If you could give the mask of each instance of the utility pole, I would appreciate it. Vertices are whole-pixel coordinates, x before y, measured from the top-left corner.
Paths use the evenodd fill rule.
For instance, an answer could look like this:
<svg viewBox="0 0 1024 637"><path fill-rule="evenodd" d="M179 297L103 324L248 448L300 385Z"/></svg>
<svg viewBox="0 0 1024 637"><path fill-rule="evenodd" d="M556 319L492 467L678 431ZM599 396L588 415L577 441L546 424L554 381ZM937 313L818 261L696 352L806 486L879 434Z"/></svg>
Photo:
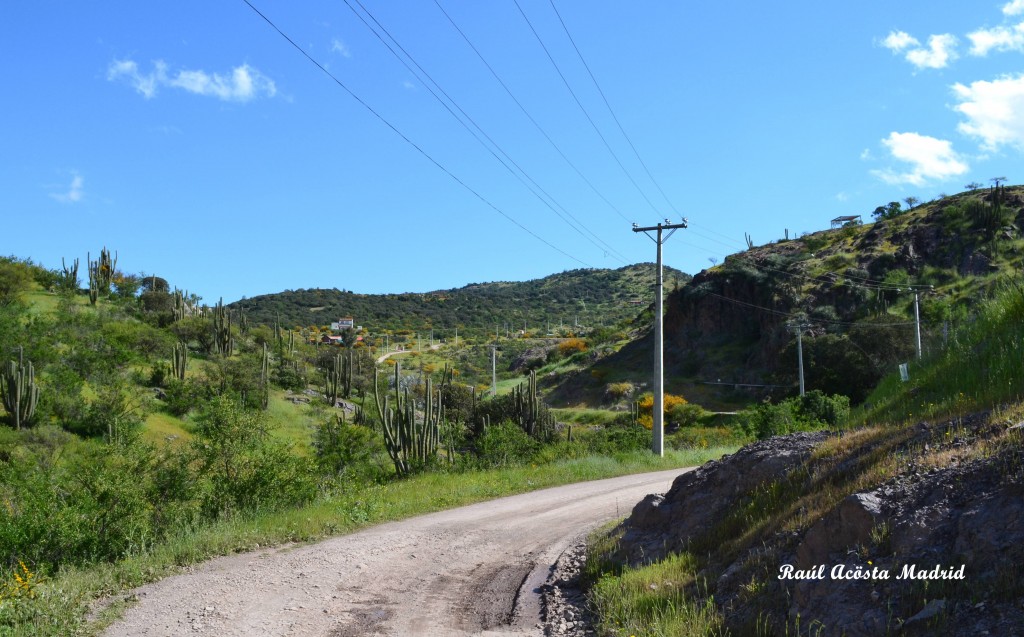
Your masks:
<svg viewBox="0 0 1024 637"><path fill-rule="evenodd" d="M789 327L795 328L797 332L798 342L798 363L799 385L800 396L803 397L805 394L805 385L802 346L802 334L803 330L809 328L811 325L801 322L799 323L790 323Z"/></svg>
<svg viewBox="0 0 1024 637"><path fill-rule="evenodd" d="M492 395L496 397L497 393L496 372L496 345L492 347Z"/></svg>
<svg viewBox="0 0 1024 637"><path fill-rule="evenodd" d="M919 301L919 294L915 289L914 298L915 332L916 352L917 358L920 362L922 356L921 331L920 326Z"/></svg>
<svg viewBox="0 0 1024 637"><path fill-rule="evenodd" d="M663 366L663 284L662 247L665 241L679 228L687 228L688 221L685 217L680 224L672 224L667 218L664 224L660 223L652 227L639 227L633 223L633 232L643 232L657 244L655 295L654 394L652 436L652 452L659 456L664 456L664 389ZM649 233L656 230L656 238ZM662 234L665 230L669 231L666 235Z"/></svg>

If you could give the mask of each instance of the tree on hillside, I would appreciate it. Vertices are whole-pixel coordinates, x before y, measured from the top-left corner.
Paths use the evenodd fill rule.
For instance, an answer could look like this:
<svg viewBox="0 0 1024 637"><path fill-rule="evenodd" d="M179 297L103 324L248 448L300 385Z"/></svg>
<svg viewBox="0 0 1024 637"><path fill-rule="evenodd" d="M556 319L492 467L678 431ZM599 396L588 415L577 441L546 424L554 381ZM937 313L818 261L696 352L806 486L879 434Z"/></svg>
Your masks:
<svg viewBox="0 0 1024 637"><path fill-rule="evenodd" d="M965 184L964 188L971 191L976 190L982 187L982 184L979 182L971 182L967 184Z"/></svg>
<svg viewBox="0 0 1024 637"><path fill-rule="evenodd" d="M888 206L879 206L872 212L872 216L878 220L895 218L904 212L901 208L900 202L889 202Z"/></svg>
<svg viewBox="0 0 1024 637"><path fill-rule="evenodd" d="M20 298L21 294L28 291L32 281L31 271L26 264L10 259L0 257L0 307L11 305L17 302Z"/></svg>
<svg viewBox="0 0 1024 637"><path fill-rule="evenodd" d="M915 206L919 204L921 200L915 196L908 196L903 199L903 202L907 204L908 210L912 210Z"/></svg>

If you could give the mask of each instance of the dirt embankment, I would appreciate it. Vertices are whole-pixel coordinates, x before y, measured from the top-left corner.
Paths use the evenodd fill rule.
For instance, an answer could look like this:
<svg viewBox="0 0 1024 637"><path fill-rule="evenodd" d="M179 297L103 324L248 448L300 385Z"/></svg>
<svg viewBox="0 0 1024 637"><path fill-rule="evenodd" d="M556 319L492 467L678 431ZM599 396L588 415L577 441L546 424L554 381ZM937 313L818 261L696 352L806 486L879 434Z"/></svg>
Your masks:
<svg viewBox="0 0 1024 637"><path fill-rule="evenodd" d="M845 438L823 432L777 437L762 441L677 478L668 494L645 497L625 522L617 557L633 564L656 560L674 551L689 550L704 561L697 579L707 585L693 596L712 596L729 630L742 635L759 626L778 634L860 637L899 633L905 635L1024 635L1024 583L1019 566L1024 560L1024 479L1023 423L1002 422L986 413L943 422L849 432Z"/></svg>

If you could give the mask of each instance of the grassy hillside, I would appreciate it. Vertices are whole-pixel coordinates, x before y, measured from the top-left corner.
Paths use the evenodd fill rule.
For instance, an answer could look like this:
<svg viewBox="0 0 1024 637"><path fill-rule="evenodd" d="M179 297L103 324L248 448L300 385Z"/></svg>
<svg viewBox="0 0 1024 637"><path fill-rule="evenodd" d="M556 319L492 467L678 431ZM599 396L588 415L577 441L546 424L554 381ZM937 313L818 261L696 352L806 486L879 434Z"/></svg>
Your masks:
<svg viewBox="0 0 1024 637"><path fill-rule="evenodd" d="M573 270L526 282L472 283L461 288L423 293L383 294L363 294L335 289L298 289L240 300L230 306L245 311L251 322L271 325L278 320L283 326L298 327L328 324L340 317L354 316L356 323L376 333L388 330L435 330L437 336L452 339L457 326L463 335L494 333L496 326L516 331L524 328L532 334L542 336L556 325L611 325L634 316L650 303L654 276L654 264L638 264L614 270L598 269ZM686 282L690 277L667 266L664 271L666 289L672 290Z"/></svg>
<svg viewBox="0 0 1024 637"><path fill-rule="evenodd" d="M936 200L871 223L827 230L759 246L728 256L723 263L699 273L667 298L665 322L666 384L672 390L712 407L730 410L764 397L792 395L797 386L797 341L795 324L801 324L806 388L850 396L856 404L863 401L882 377L915 357L914 291L918 292L923 351L939 351L949 342L949 334L971 321L979 303L1024 266L1024 186L972 191ZM599 405L608 380L650 383L650 338L641 329L636 334L643 339L557 383L553 395L565 403Z"/></svg>

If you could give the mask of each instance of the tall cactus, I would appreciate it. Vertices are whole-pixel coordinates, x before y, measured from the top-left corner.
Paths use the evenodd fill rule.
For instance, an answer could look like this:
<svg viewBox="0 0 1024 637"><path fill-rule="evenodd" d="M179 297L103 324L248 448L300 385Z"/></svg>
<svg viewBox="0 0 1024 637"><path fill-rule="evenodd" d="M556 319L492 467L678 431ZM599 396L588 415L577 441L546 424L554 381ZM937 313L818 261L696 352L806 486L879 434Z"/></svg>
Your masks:
<svg viewBox="0 0 1024 637"><path fill-rule="evenodd" d="M94 298L98 298L101 292L104 295L109 294L116 267L117 259L116 251L112 258L110 253L105 247L101 249L100 257L95 261L91 261L91 255L87 252L87 261L90 286L90 301L95 304Z"/></svg>
<svg viewBox="0 0 1024 637"><path fill-rule="evenodd" d="M16 429L20 430L23 424L28 425L33 418L38 401L40 390L34 379L34 369L32 363L24 364L23 350L20 350L18 362L9 361L0 376L0 397L7 412Z"/></svg>
<svg viewBox="0 0 1024 637"><path fill-rule="evenodd" d="M261 406L263 410L267 410L269 406L269 383L270 355L268 345L264 341L262 351L260 381L260 396Z"/></svg>
<svg viewBox="0 0 1024 637"><path fill-rule="evenodd" d="M329 367L325 369L324 390L324 395L327 401L332 407L337 405L338 398L342 395L343 375L343 368L344 364L342 355L339 351L335 356Z"/></svg>
<svg viewBox="0 0 1024 637"><path fill-rule="evenodd" d="M532 370L526 382L513 389L512 396L514 412L519 424L530 437L540 438L550 436L554 430L554 420L549 411L542 403L537 390L536 372Z"/></svg>
<svg viewBox="0 0 1024 637"><path fill-rule="evenodd" d="M67 267L62 256L62 273L59 285L62 289L71 292L75 292L78 288L78 281L79 259L76 257L71 267Z"/></svg>
<svg viewBox="0 0 1024 637"><path fill-rule="evenodd" d="M385 396L382 402L378 382L378 374L376 368L374 376L374 393L378 414L383 427L386 447L399 475L405 476L433 461L437 456L437 451L442 421L445 422L443 405L438 391L436 404L430 378L427 378L424 411L423 416L417 420L414 400L410 399L408 387L403 392L400 388L400 363L395 363L395 381L394 408L392 408L389 396Z"/></svg>
<svg viewBox="0 0 1024 637"><path fill-rule="evenodd" d="M181 381L185 380L185 376L187 365L188 352L187 345L183 342L179 342L174 345L172 356L172 371L175 378Z"/></svg>
<svg viewBox="0 0 1024 637"><path fill-rule="evenodd" d="M213 318L214 339L216 350L224 357L229 357L233 352L233 341L231 333L231 321L230 312L224 308L222 297L214 309Z"/></svg>

